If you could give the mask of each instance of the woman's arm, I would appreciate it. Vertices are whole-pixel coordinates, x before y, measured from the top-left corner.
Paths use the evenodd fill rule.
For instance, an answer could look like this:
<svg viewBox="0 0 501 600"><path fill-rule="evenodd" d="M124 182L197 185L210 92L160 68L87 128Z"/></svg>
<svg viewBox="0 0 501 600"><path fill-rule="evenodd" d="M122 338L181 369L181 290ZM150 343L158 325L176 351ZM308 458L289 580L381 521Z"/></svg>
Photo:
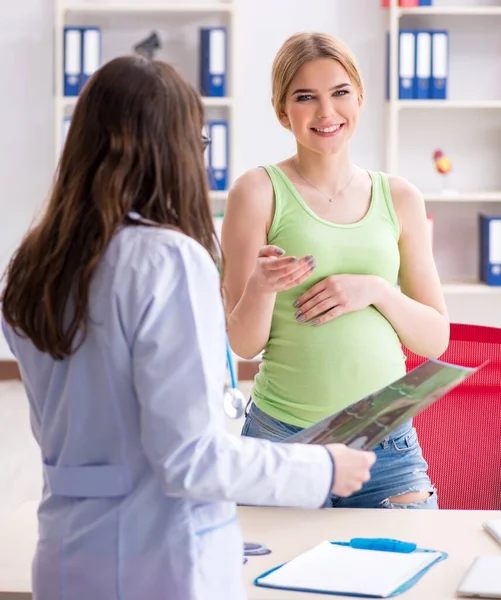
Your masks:
<svg viewBox="0 0 501 600"><path fill-rule="evenodd" d="M315 266L312 257L299 258L282 256L284 251L274 246L266 246L268 232L274 215L274 201L272 184L264 169L255 169L240 177L230 191L222 229L222 247L224 258L223 287L228 334L231 346L235 353L244 358L253 358L264 348L269 338L276 293L299 284L310 275Z"/></svg>
<svg viewBox="0 0 501 600"><path fill-rule="evenodd" d="M223 288L228 334L231 346L235 353L244 358L253 358L263 349L268 340L276 294L257 289L254 282L249 280L256 266L256 262L260 248L266 245L267 233L273 217L273 190L271 182L264 169L256 169L246 173L237 180L229 192L222 230L222 247L224 259Z"/></svg>
<svg viewBox="0 0 501 600"><path fill-rule="evenodd" d="M447 310L433 255L424 201L420 192L411 184L402 178L390 176L389 181L393 202L401 227L399 243L401 262L399 277L400 283L400 291L384 280L379 279L374 305L388 320L394 327L404 345L416 354L429 358L436 358L446 350L449 340L449 322Z"/></svg>

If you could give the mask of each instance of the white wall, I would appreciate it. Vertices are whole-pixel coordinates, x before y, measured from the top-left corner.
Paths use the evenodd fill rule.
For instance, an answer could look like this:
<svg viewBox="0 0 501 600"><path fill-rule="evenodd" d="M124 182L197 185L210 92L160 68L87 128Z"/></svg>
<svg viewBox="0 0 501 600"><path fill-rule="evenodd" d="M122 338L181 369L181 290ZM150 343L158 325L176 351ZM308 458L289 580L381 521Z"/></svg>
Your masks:
<svg viewBox="0 0 501 600"><path fill-rule="evenodd" d="M366 103L360 125L352 144L355 160L369 169L384 169L384 135L385 45L386 13L380 9L378 0L239 0L237 47L240 67L236 81L236 130L238 143L235 168L236 174L260 164L276 161L293 151L292 138L277 124L270 102L270 69L275 52L287 36L298 31L327 31L340 37L350 45L358 57L366 87ZM0 9L0 69L4 83L0 100L0 265L2 272L9 257L47 194L53 170L53 138L54 132L52 86L52 0L24 0L20 2L2 2ZM128 52L132 44L154 28L160 32L165 42L162 58L184 65L192 77L194 72L194 39L177 19L171 24L139 18L100 17L100 23L110 33L103 41L105 60L117 51ZM427 158L426 136L421 135L421 159L403 163L412 178L424 188L434 185L435 176ZM457 298L451 299L451 316L458 319L465 314L471 320L493 322L497 317L492 298L483 301L481 315L475 312L478 297L466 299L470 304L469 312L464 312ZM454 250L452 258L437 259L444 274L467 271L473 278L476 264L471 258L465 268L454 266ZM412 116L406 136L422 130L423 115ZM470 88L475 86L470 69L464 68L464 78ZM10 355L0 336L0 359ZM457 127L466 127L465 120L455 120L450 127L457 133ZM446 247L451 235L444 231L440 246ZM478 53L472 53L473 66L479 66ZM175 56L176 45L183 50L184 56ZM499 181L499 171L492 171L490 177ZM469 258L468 247L463 243L462 252ZM469 125L470 138L478 142ZM488 149L495 151L491 136ZM463 51L462 59L467 60L470 53ZM442 138L430 138L431 146ZM492 81L499 87L499 76ZM491 131L483 119L484 130ZM487 85L485 76L482 85Z"/></svg>
<svg viewBox="0 0 501 600"><path fill-rule="evenodd" d="M0 6L0 70L3 82L0 102L0 268L3 272L9 258L32 219L37 209L44 201L52 174L53 109L52 104L52 6L50 0L27 0L23 2L2 2ZM0 336L0 358L9 357L10 353L2 336Z"/></svg>

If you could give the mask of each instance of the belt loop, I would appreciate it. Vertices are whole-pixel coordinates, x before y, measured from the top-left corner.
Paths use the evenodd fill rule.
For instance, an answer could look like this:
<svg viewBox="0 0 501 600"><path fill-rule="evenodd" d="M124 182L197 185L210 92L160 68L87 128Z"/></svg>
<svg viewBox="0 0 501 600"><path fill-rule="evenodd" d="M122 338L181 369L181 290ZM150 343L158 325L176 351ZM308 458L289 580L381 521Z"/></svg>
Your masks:
<svg viewBox="0 0 501 600"><path fill-rule="evenodd" d="M245 408L244 415L247 417L249 414L250 410L253 400L252 401L252 396L250 396Z"/></svg>

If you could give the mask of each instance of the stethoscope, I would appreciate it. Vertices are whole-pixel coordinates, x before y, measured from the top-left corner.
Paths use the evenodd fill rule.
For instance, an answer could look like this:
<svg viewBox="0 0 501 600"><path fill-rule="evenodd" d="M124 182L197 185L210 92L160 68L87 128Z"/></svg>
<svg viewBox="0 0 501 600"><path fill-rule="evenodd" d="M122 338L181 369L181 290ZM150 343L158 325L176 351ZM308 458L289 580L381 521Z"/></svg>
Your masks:
<svg viewBox="0 0 501 600"><path fill-rule="evenodd" d="M226 345L227 363L230 376L231 387L226 387L224 393L223 402L224 410L227 416L233 419L237 419L243 416L245 412L246 402L245 396L243 394L237 387L237 383L234 368L230 344L228 338L226 340Z"/></svg>

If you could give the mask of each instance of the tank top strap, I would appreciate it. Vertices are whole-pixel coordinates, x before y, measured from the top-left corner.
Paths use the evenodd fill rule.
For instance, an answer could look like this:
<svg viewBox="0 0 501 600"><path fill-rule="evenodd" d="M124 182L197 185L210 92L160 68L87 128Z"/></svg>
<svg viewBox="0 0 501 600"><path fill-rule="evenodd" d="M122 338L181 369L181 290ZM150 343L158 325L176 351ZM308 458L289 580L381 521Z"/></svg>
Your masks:
<svg viewBox="0 0 501 600"><path fill-rule="evenodd" d="M272 183L274 195L274 215L270 229L268 233L268 239L272 238L275 233L282 216L284 203L284 194L286 195L290 193L286 181L284 181L283 175L280 169L274 165L264 165L261 167L265 169Z"/></svg>
<svg viewBox="0 0 501 600"><path fill-rule="evenodd" d="M373 200L376 204L375 208L378 213L383 214L389 218L393 226L397 240L400 235L400 225L393 203L387 174L383 172L377 172L369 171L374 188L373 193Z"/></svg>

